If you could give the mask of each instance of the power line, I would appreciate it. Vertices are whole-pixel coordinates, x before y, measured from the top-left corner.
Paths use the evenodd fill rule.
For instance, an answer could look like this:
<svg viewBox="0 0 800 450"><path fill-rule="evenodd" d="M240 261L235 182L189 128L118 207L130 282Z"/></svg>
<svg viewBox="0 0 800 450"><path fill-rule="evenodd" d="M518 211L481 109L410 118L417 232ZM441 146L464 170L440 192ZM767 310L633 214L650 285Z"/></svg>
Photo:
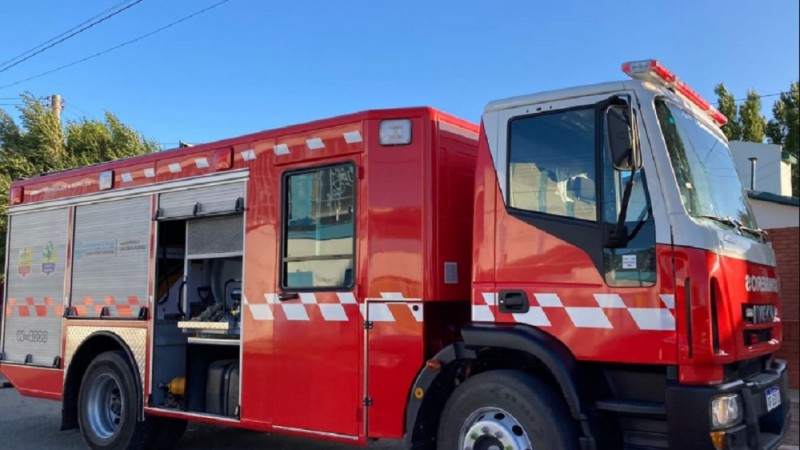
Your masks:
<svg viewBox="0 0 800 450"><path fill-rule="evenodd" d="M762 98L778 96L783 94L787 94L790 92L784 91L776 93L761 95L757 95L757 97ZM745 98L735 99L734 102L742 102L747 100L746 96Z"/></svg>
<svg viewBox="0 0 800 450"><path fill-rule="evenodd" d="M78 107L74 102L70 101L68 104L66 109L71 108L83 114L92 118L93 119L97 119L97 117L90 113Z"/></svg>
<svg viewBox="0 0 800 450"><path fill-rule="evenodd" d="M115 50L134 43L160 32L179 24L230 1L231 0L223 0L162 27L140 36L102 51L86 57L58 67L53 69L0 87L2 89L14 86L30 80L42 77L61 70L81 63L100 56Z"/></svg>
<svg viewBox="0 0 800 450"><path fill-rule="evenodd" d="M91 28L96 25L117 15L143 1L144 0L135 0L135 1L103 17L88 24L45 46L23 58L19 59L15 62L0 69L0 73L4 72L39 54L80 33Z"/></svg>
<svg viewBox="0 0 800 450"><path fill-rule="evenodd" d="M88 23L100 17L100 16L118 8L132 0L125 0L105 10L77 25L46 41L20 54L15 57L0 63L0 67L2 67L41 48L42 47Z"/></svg>

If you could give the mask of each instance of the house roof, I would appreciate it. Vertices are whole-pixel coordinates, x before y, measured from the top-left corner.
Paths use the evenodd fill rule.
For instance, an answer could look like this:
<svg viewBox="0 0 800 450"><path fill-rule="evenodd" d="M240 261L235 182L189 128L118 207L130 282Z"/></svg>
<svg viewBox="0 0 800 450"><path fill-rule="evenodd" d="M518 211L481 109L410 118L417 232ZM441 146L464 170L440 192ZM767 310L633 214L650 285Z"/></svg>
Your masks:
<svg viewBox="0 0 800 450"><path fill-rule="evenodd" d="M791 197L779 195L773 193L761 191L748 190L748 197L752 199L775 203L789 206L800 207L800 199L795 197Z"/></svg>

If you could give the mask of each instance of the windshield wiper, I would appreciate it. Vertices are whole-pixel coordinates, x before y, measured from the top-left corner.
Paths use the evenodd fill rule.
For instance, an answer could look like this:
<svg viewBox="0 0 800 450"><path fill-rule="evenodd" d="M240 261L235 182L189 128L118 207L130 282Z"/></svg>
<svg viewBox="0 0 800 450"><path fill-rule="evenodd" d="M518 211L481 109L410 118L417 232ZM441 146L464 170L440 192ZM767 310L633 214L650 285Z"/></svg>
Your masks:
<svg viewBox="0 0 800 450"><path fill-rule="evenodd" d="M738 230L741 224L733 218L729 217L724 217L713 215L699 215L698 217L709 219L713 220L733 228Z"/></svg>
<svg viewBox="0 0 800 450"><path fill-rule="evenodd" d="M731 217L724 217L712 215L701 215L698 217L710 219L731 227L735 229L741 233L744 232L760 238L764 242L766 239L766 233L763 229L757 228L752 228L744 226L740 221Z"/></svg>
<svg viewBox="0 0 800 450"><path fill-rule="evenodd" d="M740 225L739 228L740 230L748 233L754 236L756 236L762 239L762 241L766 241L767 233L766 231L760 228L753 228L747 227L743 225Z"/></svg>

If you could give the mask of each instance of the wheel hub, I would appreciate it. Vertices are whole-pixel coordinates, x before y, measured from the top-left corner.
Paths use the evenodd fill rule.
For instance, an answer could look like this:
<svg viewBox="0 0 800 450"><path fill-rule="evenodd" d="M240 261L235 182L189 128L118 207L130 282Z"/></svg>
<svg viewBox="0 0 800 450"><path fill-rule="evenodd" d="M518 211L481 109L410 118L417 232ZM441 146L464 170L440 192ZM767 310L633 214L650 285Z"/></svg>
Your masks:
<svg viewBox="0 0 800 450"><path fill-rule="evenodd" d="M471 414L463 426L459 442L459 450L532 450L532 445L527 433L516 419L503 409L493 407L491 408L483 408Z"/></svg>
<svg viewBox="0 0 800 450"><path fill-rule="evenodd" d="M89 424L94 434L102 439L107 439L113 436L117 432L122 421L124 404L119 383L116 378L108 374L103 374L93 381L88 393L87 412Z"/></svg>

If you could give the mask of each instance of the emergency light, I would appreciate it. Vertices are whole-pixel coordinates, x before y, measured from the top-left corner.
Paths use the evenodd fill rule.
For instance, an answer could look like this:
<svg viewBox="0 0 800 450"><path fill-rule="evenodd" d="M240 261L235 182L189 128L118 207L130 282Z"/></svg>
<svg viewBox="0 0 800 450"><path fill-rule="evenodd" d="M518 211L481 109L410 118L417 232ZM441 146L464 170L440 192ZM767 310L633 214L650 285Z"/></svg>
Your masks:
<svg viewBox="0 0 800 450"><path fill-rule="evenodd" d="M700 109L706 113L720 126L725 125L728 121L727 117L714 108L694 90L690 88L687 84L677 78L675 74L666 68L656 60L650 60L627 62L622 65L622 71L634 79L651 82L666 87L680 95L691 102Z"/></svg>

